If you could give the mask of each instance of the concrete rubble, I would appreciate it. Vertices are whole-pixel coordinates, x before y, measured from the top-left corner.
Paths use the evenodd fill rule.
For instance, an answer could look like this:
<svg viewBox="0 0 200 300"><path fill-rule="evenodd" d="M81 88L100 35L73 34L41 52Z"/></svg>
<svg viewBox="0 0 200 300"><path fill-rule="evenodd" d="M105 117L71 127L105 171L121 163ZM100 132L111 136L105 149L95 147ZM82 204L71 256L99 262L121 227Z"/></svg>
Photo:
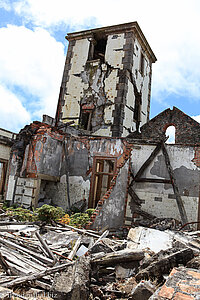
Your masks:
<svg viewBox="0 0 200 300"><path fill-rule="evenodd" d="M140 227L130 228L128 234L120 239L116 232L115 236L111 235L109 231L100 232L72 227L68 225L58 224L54 227L46 224L22 222L14 220L10 221L2 210L0 226L0 262L1 266L0 283L0 299L71 299L75 300L124 299L144 300L149 299L200 299L200 273L199 269L200 253L200 231L157 230L150 228Z"/></svg>

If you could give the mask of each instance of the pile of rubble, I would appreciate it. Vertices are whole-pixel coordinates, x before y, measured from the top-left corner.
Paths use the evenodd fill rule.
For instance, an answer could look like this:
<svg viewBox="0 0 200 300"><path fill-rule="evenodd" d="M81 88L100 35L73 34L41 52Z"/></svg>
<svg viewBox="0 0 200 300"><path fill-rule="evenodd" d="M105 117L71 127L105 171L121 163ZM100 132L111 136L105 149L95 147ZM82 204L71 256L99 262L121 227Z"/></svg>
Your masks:
<svg viewBox="0 0 200 300"><path fill-rule="evenodd" d="M0 221L0 262L2 270L0 277L0 299L65 299L80 300L119 299L132 299L136 300L155 299L200 299L200 258L199 254L200 246L200 231L184 232L168 230L162 231L150 228L140 227L131 228L126 239L122 240L110 236L108 230L101 233L83 229L78 229L68 225L44 226L36 224Z"/></svg>

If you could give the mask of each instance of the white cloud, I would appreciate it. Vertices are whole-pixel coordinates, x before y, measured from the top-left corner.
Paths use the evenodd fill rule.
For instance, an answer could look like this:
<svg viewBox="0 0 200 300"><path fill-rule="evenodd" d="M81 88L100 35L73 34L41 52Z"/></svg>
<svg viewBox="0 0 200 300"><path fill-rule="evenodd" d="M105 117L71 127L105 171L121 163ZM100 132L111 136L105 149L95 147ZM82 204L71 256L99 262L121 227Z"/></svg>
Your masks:
<svg viewBox="0 0 200 300"><path fill-rule="evenodd" d="M31 22L35 29L31 30L23 26L19 27L11 25L0 29L0 38L1 42L0 53L0 80L6 88L18 87L27 94L31 94L36 100L28 104L19 95L15 96L22 101L22 106L31 111L32 117L39 119L41 114L45 113L54 116L57 102L64 64L64 46L53 38L48 31L64 27L72 28L77 31L91 26L104 26L134 21L138 22L158 59L153 68L153 77L152 94L154 99L163 103L166 95L175 94L200 100L200 42L199 38L200 18L200 0L163 1L157 0L109 0L103 0L98 4L91 0L80 1L50 0L20 0L6 1L0 0L0 7L9 10L11 6L22 19L24 23Z"/></svg>
<svg viewBox="0 0 200 300"><path fill-rule="evenodd" d="M192 116L192 118L196 121L200 123L200 115L196 115L198 116Z"/></svg>
<svg viewBox="0 0 200 300"><path fill-rule="evenodd" d="M31 119L29 112L25 109L20 101L17 97L4 87L0 85L0 127L9 130L16 132L22 127L23 127L32 120Z"/></svg>
<svg viewBox="0 0 200 300"><path fill-rule="evenodd" d="M39 28L35 28L33 31L22 26L18 27L18 26L9 25L5 28L0 28L0 35L1 44L0 51L0 80L7 88L18 87L22 93L30 94L35 99L39 99L34 103L30 103L29 99L25 99L24 106L29 108L35 118L40 118L42 113L50 114L54 116L59 92L59 87L61 83L62 75L64 64L64 48L63 44L56 41L46 30Z"/></svg>
<svg viewBox="0 0 200 300"><path fill-rule="evenodd" d="M39 26L47 27L57 25L63 22L69 26L73 27L77 30L83 28L92 18L101 26L111 25L116 24L133 21L138 21L153 50L158 58L158 62L153 66L153 96L158 100L171 93L192 97L200 98L200 42L199 38L200 18L200 2L197 0L185 0L179 1L169 0L165 1L155 0L109 0L111 1L103 0L98 4L91 0L80 1L52 0L22 0L14 3L16 12L22 15L30 21Z"/></svg>
<svg viewBox="0 0 200 300"><path fill-rule="evenodd" d="M10 5L9 1L5 0L0 0L0 8L2 8L8 11L11 9L11 5Z"/></svg>

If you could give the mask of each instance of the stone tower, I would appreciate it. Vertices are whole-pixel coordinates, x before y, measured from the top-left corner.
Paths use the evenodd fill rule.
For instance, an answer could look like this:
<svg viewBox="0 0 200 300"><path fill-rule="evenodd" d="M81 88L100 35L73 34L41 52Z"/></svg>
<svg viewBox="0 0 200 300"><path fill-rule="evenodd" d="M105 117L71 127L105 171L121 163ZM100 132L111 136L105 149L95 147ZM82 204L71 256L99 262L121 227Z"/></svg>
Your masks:
<svg viewBox="0 0 200 300"><path fill-rule="evenodd" d="M73 33L69 33L66 37L69 42L57 110L56 117L56 121L68 122L73 120L75 125L79 128L85 130L91 135L110 136L116 137L125 136L136 130L139 131L140 127L149 120L151 85L152 64L157 60L149 45L137 22L123 24L78 32Z"/></svg>

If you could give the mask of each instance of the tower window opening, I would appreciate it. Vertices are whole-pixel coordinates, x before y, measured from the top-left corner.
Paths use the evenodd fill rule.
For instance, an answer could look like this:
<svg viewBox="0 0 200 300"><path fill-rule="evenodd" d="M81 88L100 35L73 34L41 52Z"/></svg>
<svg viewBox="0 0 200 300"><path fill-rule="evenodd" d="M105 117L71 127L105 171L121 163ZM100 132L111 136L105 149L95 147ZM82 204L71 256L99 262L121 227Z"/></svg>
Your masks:
<svg viewBox="0 0 200 300"><path fill-rule="evenodd" d="M85 130L90 131L91 131L92 127L91 125L92 115L92 110L82 110L80 120L80 127Z"/></svg>
<svg viewBox="0 0 200 300"><path fill-rule="evenodd" d="M142 76L144 76L144 72L145 62L145 58L143 53L141 51L140 64L140 72Z"/></svg>
<svg viewBox="0 0 200 300"><path fill-rule="evenodd" d="M94 60L99 59L104 62L104 60L106 49L107 41L107 37L101 33L102 34L95 34L93 39L91 39L88 60Z"/></svg>

